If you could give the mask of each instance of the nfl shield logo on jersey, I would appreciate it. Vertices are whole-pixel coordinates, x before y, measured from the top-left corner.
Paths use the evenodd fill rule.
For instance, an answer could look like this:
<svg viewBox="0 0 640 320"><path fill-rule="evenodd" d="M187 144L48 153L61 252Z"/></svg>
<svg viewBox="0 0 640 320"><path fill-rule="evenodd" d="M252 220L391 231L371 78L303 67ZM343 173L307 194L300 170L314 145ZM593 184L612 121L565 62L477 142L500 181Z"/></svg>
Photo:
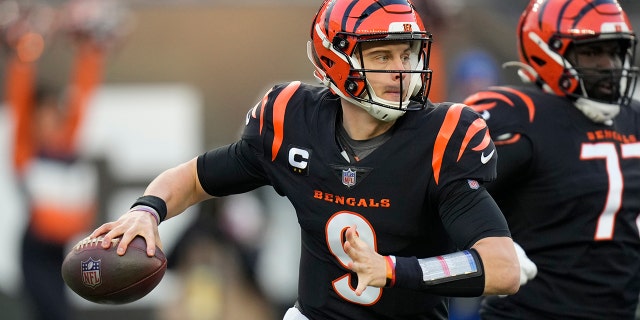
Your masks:
<svg viewBox="0 0 640 320"><path fill-rule="evenodd" d="M101 260L95 260L91 257L87 260L81 262L82 275L83 283L87 286L94 288L101 284L101 280L100 264Z"/></svg>
<svg viewBox="0 0 640 320"><path fill-rule="evenodd" d="M350 187L354 186L356 183L356 171L354 171L350 168L346 169L348 170L342 170L342 182L345 186Z"/></svg>

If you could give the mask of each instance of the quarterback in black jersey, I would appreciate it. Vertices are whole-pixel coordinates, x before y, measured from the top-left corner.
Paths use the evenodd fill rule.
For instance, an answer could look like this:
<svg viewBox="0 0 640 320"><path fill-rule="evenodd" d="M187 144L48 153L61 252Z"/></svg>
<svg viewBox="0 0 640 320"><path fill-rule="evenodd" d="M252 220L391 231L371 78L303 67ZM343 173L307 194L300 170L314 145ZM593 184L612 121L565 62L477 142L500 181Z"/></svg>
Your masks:
<svg viewBox="0 0 640 320"><path fill-rule="evenodd" d="M493 297L485 298L481 308L482 319L634 319L640 291L640 236L638 228L640 204L640 105L631 98L638 72L637 67L632 67L636 41L627 17L615 0L600 1L586 0L535 0L523 13L517 30L521 63L516 63L524 80L536 85L495 87L470 96L465 101L486 119L500 158L497 166L498 178L486 187L506 216L515 242L520 245L537 268L537 275L522 286L517 294L505 298Z"/></svg>
<svg viewBox="0 0 640 320"><path fill-rule="evenodd" d="M93 232L91 237L104 236L103 242L108 248L111 238L124 235L117 248L121 254L135 235L146 237L149 255L160 241L156 223L178 214L199 201L248 191L269 184L281 195L287 197L295 207L302 234L298 299L283 319L447 319L448 296L472 296L515 293L519 286L518 260L505 218L483 185L495 178L497 156L485 122L477 113L465 105L447 103L435 105L427 101L431 72L428 66L431 37L408 0L330 0L323 3L312 24L308 53L323 87L294 82L274 86L259 103L248 111L244 131L239 141L210 151L159 175L127 212L116 221L104 224Z"/></svg>

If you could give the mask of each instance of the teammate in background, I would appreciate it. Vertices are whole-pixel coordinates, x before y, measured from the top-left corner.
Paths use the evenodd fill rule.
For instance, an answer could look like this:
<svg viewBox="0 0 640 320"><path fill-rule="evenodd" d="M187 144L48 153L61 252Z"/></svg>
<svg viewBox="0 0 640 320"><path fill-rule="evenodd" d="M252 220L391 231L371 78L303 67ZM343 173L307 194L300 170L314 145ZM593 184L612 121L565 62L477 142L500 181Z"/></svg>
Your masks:
<svg viewBox="0 0 640 320"><path fill-rule="evenodd" d="M113 238L122 236L117 251L123 255L132 238L139 234L146 239L149 255L161 244L157 224L204 200L244 192L269 184L293 203L301 226L302 240L298 301L285 315L285 319L447 319L447 296L472 296L515 293L518 289L518 261L504 216L482 185L495 178L495 150L484 121L478 114L462 104L432 104L427 99L432 75L428 65L431 36L407 0L332 0L323 2L312 24L308 52L318 78L326 87L313 86L296 81L274 86L259 103L247 112L244 134L237 142L207 152L160 174L126 213L117 220L98 227L89 237L103 236L102 245L108 248Z"/></svg>
<svg viewBox="0 0 640 320"><path fill-rule="evenodd" d="M487 121L499 155L497 180L486 186L507 218L514 240L537 266L537 276L522 286L517 294L507 297L486 297L481 310L482 319L634 319L640 291L640 240L637 221L640 207L640 105L631 98L639 70L633 66L636 41L630 22L616 0L535 0L530 3L521 16L517 31L520 61L511 64L519 67L519 74L524 81L533 85L495 87L470 96L465 102L473 106Z"/></svg>
<svg viewBox="0 0 640 320"><path fill-rule="evenodd" d="M79 157L76 148L77 136L90 99L101 79L104 60L105 38L99 41L91 28L86 28L86 16L73 13L79 9L73 2L59 10L43 5L21 5L15 2L16 14L12 21L3 26L2 41L7 54L5 74L5 95L15 125L13 160L16 177L24 194L29 216L21 247L23 282L26 292L33 305L35 319L60 320L70 319L72 315L60 270L68 241L94 228L96 220L98 178L97 169ZM45 40L57 33L69 36L75 45L75 56L69 83L58 90L56 84L44 84L38 79L37 64L48 44ZM95 26L99 21L91 20Z"/></svg>

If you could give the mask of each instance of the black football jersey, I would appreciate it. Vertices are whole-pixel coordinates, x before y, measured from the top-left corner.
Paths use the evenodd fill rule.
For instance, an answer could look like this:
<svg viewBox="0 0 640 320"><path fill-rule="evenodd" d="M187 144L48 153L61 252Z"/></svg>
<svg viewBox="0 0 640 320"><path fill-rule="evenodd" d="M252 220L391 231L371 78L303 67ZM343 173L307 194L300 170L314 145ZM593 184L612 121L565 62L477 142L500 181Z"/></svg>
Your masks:
<svg viewBox="0 0 640 320"><path fill-rule="evenodd" d="M568 99L545 93L536 87L497 87L471 96L465 102L482 114L488 124L499 154L498 179L487 187L507 218L514 241L521 245L538 268L537 277L525 284L516 295L501 299L493 298L487 299L483 312L502 314L506 319L634 319L636 306L640 292L640 237L638 228L640 207L640 112L637 104L622 109L611 125L594 123L582 114ZM518 144L525 144L532 147L515 152Z"/></svg>
<svg viewBox="0 0 640 320"><path fill-rule="evenodd" d="M483 236L510 236L506 223L496 207L501 220L488 212L449 213L446 221L461 220L471 232L460 230L451 223L444 223L440 207L446 200L442 189L455 182L464 181L470 188L483 190L482 184L495 178L496 154L484 121L476 112L461 104L430 105L426 110L408 112L396 121L390 139L359 162L351 163L344 157L336 138L336 124L341 111L340 99L325 88L292 82L274 87L248 114L242 139L231 147L209 152L200 157L198 171L203 188L213 195L224 195L230 187L235 193L262 183L272 185L279 194L288 197L295 208L302 233L299 287L299 303L304 313L311 319L447 319L447 298L408 289L368 287L360 297L355 295L356 275L348 270L349 258L343 249L344 231L349 226L356 225L359 236L380 254L422 258L445 254L469 247ZM213 174L215 166L231 158L237 159L237 171L243 171L242 183L220 182L221 174ZM216 160L218 152L228 156L224 160Z"/></svg>

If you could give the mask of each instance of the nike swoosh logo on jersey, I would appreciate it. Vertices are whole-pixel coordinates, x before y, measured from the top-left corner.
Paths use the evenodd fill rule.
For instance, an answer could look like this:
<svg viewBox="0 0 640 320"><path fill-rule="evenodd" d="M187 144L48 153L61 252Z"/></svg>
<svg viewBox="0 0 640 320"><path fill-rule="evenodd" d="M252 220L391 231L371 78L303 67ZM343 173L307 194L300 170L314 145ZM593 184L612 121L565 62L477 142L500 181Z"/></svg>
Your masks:
<svg viewBox="0 0 640 320"><path fill-rule="evenodd" d="M495 151L495 149L494 149L486 156L485 157L484 152L482 152L481 156L481 160L480 158L482 164L486 164L492 157Z"/></svg>

